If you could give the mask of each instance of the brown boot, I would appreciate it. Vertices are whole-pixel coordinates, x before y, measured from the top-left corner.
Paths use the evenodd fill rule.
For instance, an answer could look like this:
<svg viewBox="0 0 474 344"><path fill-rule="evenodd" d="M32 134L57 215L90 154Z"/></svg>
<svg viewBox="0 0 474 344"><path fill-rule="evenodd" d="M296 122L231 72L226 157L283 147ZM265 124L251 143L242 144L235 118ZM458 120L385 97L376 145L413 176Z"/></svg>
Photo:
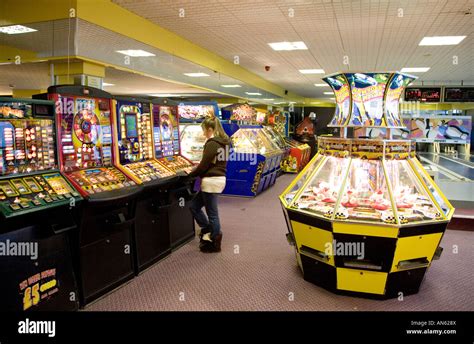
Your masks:
<svg viewBox="0 0 474 344"><path fill-rule="evenodd" d="M216 252L220 252L221 251L221 247L222 237L223 236L222 233L219 233L214 239L214 241L213 241Z"/></svg>

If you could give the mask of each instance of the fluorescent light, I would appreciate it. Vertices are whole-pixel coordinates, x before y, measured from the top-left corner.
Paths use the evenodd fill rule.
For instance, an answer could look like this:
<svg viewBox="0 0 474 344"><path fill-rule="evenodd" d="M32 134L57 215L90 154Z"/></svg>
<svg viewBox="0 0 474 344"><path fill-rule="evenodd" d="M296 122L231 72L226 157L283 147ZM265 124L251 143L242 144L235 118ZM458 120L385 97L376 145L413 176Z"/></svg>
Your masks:
<svg viewBox="0 0 474 344"><path fill-rule="evenodd" d="M105 87L110 86L115 86L115 84L110 83L106 83L104 82L101 84Z"/></svg>
<svg viewBox="0 0 474 344"><path fill-rule="evenodd" d="M430 46L449 45L456 45L460 43L467 36L433 36L431 37L424 37L419 44L421 46Z"/></svg>
<svg viewBox="0 0 474 344"><path fill-rule="evenodd" d="M329 85L325 83L317 83L315 84L314 85L314 86L319 87L329 87Z"/></svg>
<svg viewBox="0 0 474 344"><path fill-rule="evenodd" d="M331 92L323 92L323 94L328 95L332 95L335 93Z"/></svg>
<svg viewBox="0 0 474 344"><path fill-rule="evenodd" d="M426 72L431 69L429 68L431 67L406 67L401 69L401 72L411 73L422 72Z"/></svg>
<svg viewBox="0 0 474 344"><path fill-rule="evenodd" d="M150 94L150 96L157 97L178 97L181 95L175 94Z"/></svg>
<svg viewBox="0 0 474 344"><path fill-rule="evenodd" d="M197 72L199 73L182 73L186 76L191 77L208 77L209 75L205 73Z"/></svg>
<svg viewBox="0 0 474 344"><path fill-rule="evenodd" d="M260 96L263 94L256 92L244 92L248 95L256 96Z"/></svg>
<svg viewBox="0 0 474 344"><path fill-rule="evenodd" d="M156 56L155 54L142 50L136 50L131 49L127 50L119 50L115 52L119 53L133 57L147 57Z"/></svg>
<svg viewBox="0 0 474 344"><path fill-rule="evenodd" d="M0 32L7 34L20 34L34 32L38 30L34 29L21 25L12 25L10 26L6 26L0 27Z"/></svg>
<svg viewBox="0 0 474 344"><path fill-rule="evenodd" d="M325 73L323 69L300 69L299 72L303 74L323 74Z"/></svg>
<svg viewBox="0 0 474 344"><path fill-rule="evenodd" d="M285 104L285 102L275 102L274 104L276 105Z"/></svg>
<svg viewBox="0 0 474 344"><path fill-rule="evenodd" d="M227 85L221 85L221 87L226 88L240 88L241 86L242 85L234 84L231 84Z"/></svg>
<svg viewBox="0 0 474 344"><path fill-rule="evenodd" d="M322 102L311 102L311 104L316 105L314 104L319 104Z"/></svg>
<svg viewBox="0 0 474 344"><path fill-rule="evenodd" d="M273 101L276 99L272 98L265 98L262 100L267 101Z"/></svg>
<svg viewBox="0 0 474 344"><path fill-rule="evenodd" d="M298 42L282 42L268 43L268 44L273 50L277 51L281 51L302 50L306 50L308 49L304 42L300 41L296 41Z"/></svg>

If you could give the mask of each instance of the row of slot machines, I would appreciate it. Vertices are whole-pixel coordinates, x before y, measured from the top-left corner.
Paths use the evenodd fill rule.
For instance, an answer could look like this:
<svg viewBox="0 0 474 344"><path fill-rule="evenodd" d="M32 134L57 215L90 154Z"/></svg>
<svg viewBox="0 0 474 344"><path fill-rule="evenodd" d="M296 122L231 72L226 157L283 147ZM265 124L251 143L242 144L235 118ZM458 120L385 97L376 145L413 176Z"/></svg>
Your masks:
<svg viewBox="0 0 474 344"><path fill-rule="evenodd" d="M0 303L4 310L74 310L89 303L125 282L187 241L194 237L194 222L188 207L193 195L192 186L185 177L193 167L192 163L180 154L179 121L176 106L154 103L147 100L115 97L104 91L89 87L68 85L48 87L48 92L27 100L0 97L0 266L6 273L0 286Z"/></svg>

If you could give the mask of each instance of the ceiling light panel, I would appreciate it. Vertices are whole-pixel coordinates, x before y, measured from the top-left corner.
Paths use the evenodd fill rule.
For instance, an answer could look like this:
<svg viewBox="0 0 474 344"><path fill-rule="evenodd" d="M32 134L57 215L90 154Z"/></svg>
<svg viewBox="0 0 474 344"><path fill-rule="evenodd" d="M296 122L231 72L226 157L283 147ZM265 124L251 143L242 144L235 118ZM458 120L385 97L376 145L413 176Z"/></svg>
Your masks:
<svg viewBox="0 0 474 344"><path fill-rule="evenodd" d="M136 50L131 49L127 50L118 50L115 52L132 57L149 57L156 56L155 54L142 50Z"/></svg>
<svg viewBox="0 0 474 344"><path fill-rule="evenodd" d="M458 44L466 38L466 36L432 36L430 37L425 37L420 41L419 45L422 46L432 46L451 45L456 45Z"/></svg>
<svg viewBox="0 0 474 344"><path fill-rule="evenodd" d="M186 76L191 77L209 77L209 75L205 73L198 72L196 73L182 73Z"/></svg>
<svg viewBox="0 0 474 344"><path fill-rule="evenodd" d="M322 69L301 69L298 71L302 74L323 74L326 72Z"/></svg>
<svg viewBox="0 0 474 344"><path fill-rule="evenodd" d="M430 70L430 67L406 67L401 69L401 72L410 73L415 73L420 72L418 73L425 72L426 72Z"/></svg>
<svg viewBox="0 0 474 344"><path fill-rule="evenodd" d="M12 35L13 34L21 34L26 33L35 32L38 30L21 25L12 25L10 26L6 26L0 27L0 32L3 33Z"/></svg>
<svg viewBox="0 0 474 344"><path fill-rule="evenodd" d="M305 43L301 41L296 41L298 42L282 42L268 43L268 44L273 50L278 51L282 51L303 50L308 50L308 49Z"/></svg>

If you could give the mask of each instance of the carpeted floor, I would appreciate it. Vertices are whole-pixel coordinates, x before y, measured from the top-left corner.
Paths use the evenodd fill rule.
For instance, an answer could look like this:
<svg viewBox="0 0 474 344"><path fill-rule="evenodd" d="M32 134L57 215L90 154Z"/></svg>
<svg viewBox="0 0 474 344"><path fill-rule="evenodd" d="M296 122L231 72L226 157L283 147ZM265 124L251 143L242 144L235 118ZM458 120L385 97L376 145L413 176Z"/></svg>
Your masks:
<svg viewBox="0 0 474 344"><path fill-rule="evenodd" d="M124 286L87 307L90 311L141 311L180 310L197 311L260 310L264 311L373 310L415 311L474 310L474 232L448 230L443 239L444 251L440 260L434 261L418 294L405 297L403 301L394 300L380 301L336 295L303 280L294 255L294 248L288 245L285 237L286 227L278 196L294 176L286 175L279 178L275 186L253 199L221 197L220 211L224 234L222 252L218 254L204 254L199 252L197 239L181 248L166 259L158 263ZM458 253L453 253L453 245L457 245Z"/></svg>

